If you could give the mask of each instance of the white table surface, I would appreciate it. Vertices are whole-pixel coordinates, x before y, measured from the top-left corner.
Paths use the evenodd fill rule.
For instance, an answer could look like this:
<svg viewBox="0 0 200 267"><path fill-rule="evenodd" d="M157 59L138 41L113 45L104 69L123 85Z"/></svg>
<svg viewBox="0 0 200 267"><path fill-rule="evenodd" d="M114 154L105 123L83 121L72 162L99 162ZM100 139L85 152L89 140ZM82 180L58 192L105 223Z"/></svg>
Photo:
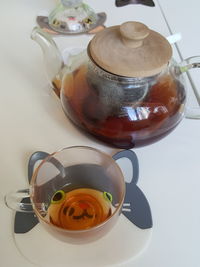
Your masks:
<svg viewBox="0 0 200 267"><path fill-rule="evenodd" d="M47 84L44 73L42 55L39 47L30 38L30 33L35 24L35 17L43 10L49 12L54 6L56 1L50 0L11 0L2 0L0 4L0 27L1 31L0 44L0 76L1 80L0 99L0 144L1 148L0 163L0 267L12 267L16 266L25 267L33 266L18 251L13 240L13 212L6 207L3 201L5 193L14 190L27 187L27 163L29 156L35 151L40 150L51 152L70 145L86 145L96 147L112 155L117 149L108 148L107 146L90 139L79 132L66 118L63 112L59 101L53 94ZM200 138L200 121L196 120L183 119L180 125L167 137L159 142L147 147L136 149L135 151L139 159L140 169L139 185L145 194L150 204L153 217L153 234L148 249L139 257L123 265L125 267L200 267L199 249L200 237L200 214L199 210L200 196L200 167L199 162ZM98 12L105 11L108 15L106 26L122 23L127 20L138 20L147 24L167 37L171 32L182 32L183 39L177 44L182 57L187 57L200 54L199 15L200 5L198 0L161 0L159 1L171 30L169 30L157 1L155 9L139 5L131 5L121 8L114 8L114 0L86 1ZM77 45L85 46L90 37L86 36L71 38L60 37L57 41L60 47L65 46L64 42L72 46ZM194 72L193 78L196 86L198 87L199 72ZM178 52L174 51L177 59L179 58Z"/></svg>

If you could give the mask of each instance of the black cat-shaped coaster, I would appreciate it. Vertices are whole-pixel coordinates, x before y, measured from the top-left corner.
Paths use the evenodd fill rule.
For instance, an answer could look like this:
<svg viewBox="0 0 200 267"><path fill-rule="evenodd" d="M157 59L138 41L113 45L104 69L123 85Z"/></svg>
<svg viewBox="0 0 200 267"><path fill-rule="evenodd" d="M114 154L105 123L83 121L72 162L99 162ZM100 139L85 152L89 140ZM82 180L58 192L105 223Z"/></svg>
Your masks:
<svg viewBox="0 0 200 267"><path fill-rule="evenodd" d="M124 150L114 155L113 157L121 167L122 171L129 169L131 163L132 168L131 177L127 178L125 174L125 180L130 180L130 183L126 181L126 192L125 199L122 210L122 214L113 228L107 235L96 241L88 244L80 245L74 245L62 242L58 240L48 233L41 225L33 213L28 213L16 212L14 226L14 237L16 246L22 255L37 266L47 267L56 266L62 267L66 266L87 267L100 267L109 265L121 264L133 258L145 250L148 244L152 233L152 218L150 208L146 197L137 185L139 174L139 168L137 156L132 150ZM45 152L38 151L31 156L28 165L28 179L31 179L36 163L48 156L49 154ZM84 166L84 168L88 168L90 174L96 176L98 180L98 175L102 177L102 173L93 166ZM50 162L59 170L61 178L63 176L64 168L58 160ZM83 165L67 170L72 173L81 173ZM113 196L113 205L116 204ZM22 199L22 202L31 200Z"/></svg>
<svg viewBox="0 0 200 267"><path fill-rule="evenodd" d="M155 2L154 4L153 0L116 0L115 3L116 6L119 7L131 4L139 4L147 6L153 7L155 6Z"/></svg>
<svg viewBox="0 0 200 267"><path fill-rule="evenodd" d="M143 193L137 185L138 180L139 176L139 167L138 160L136 155L133 151L129 150L125 150L120 152L119 152L112 157L117 161L122 158L126 158L129 159L132 165L133 172L132 178L130 183L126 182L126 191L125 200L123 205L122 212L130 221L138 227L142 229L147 229L152 227L152 218L150 208L147 199ZM16 212L15 218L14 231L16 233L25 233L32 229L38 222L38 220L34 213L28 213ZM77 177L81 177L83 179L82 175L83 171L87 173L85 180L89 178L88 175L92 176L96 175L96 180L100 183L103 181L104 175L99 169L97 171L98 166L92 165L78 165L70 168L68 166L68 173L71 173ZM39 151L33 154L30 158L28 165L28 178L29 182L30 182L34 169L35 164L40 160L42 160L48 156L49 154L45 152ZM60 171L58 172L62 172L63 167L59 162L55 161L51 163ZM22 199L22 202L30 203L30 199ZM113 198L113 205L117 204ZM101 188L101 184L98 184L98 188ZM62 180L62 173L61 178Z"/></svg>
<svg viewBox="0 0 200 267"><path fill-rule="evenodd" d="M96 23L92 24L88 29L88 27L84 28L83 26L83 29L77 32L65 32L67 33L57 31L50 26L48 17L46 16L37 16L36 21L37 23L40 27L42 29L50 34L55 35L65 35L90 34L94 34L104 29L105 28L104 24L106 20L107 16L105 12L96 13L97 19Z"/></svg>

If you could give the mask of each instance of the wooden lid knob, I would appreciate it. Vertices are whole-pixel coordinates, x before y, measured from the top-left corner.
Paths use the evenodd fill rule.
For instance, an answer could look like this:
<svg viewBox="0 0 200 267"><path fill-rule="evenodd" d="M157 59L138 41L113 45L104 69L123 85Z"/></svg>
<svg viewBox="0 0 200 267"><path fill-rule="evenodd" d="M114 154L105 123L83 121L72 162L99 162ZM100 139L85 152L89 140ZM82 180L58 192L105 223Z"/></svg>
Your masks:
<svg viewBox="0 0 200 267"><path fill-rule="evenodd" d="M127 46L130 47L134 48L142 46L143 42L143 41L149 34L149 28L145 25L139 22L124 22L120 27L120 31L123 43Z"/></svg>

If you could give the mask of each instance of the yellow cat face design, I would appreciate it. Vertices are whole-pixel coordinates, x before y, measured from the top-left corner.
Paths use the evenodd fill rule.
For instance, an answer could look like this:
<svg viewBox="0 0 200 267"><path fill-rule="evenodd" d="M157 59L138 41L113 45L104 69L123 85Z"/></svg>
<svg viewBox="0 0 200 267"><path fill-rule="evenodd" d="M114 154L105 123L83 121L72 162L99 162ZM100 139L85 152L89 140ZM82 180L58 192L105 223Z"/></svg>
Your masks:
<svg viewBox="0 0 200 267"><path fill-rule="evenodd" d="M111 193L105 192L101 192L97 190L93 189L85 188L76 189L66 193L61 190L57 191L53 196L48 210L49 221L56 226L71 230L81 230L90 228L101 223L107 219L111 215L112 211L111 207L112 197Z"/></svg>

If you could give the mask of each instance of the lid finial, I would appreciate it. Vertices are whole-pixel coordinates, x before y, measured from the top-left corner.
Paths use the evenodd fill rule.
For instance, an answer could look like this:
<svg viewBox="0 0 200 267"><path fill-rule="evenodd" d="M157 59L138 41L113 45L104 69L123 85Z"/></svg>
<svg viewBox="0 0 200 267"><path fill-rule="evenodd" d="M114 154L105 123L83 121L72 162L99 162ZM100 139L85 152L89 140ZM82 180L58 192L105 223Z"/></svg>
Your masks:
<svg viewBox="0 0 200 267"><path fill-rule="evenodd" d="M143 41L149 34L149 28L145 25L139 22L131 21L133 22L126 22L121 25L120 27L120 31L123 43L127 46L129 47L136 48L142 46L143 42Z"/></svg>

